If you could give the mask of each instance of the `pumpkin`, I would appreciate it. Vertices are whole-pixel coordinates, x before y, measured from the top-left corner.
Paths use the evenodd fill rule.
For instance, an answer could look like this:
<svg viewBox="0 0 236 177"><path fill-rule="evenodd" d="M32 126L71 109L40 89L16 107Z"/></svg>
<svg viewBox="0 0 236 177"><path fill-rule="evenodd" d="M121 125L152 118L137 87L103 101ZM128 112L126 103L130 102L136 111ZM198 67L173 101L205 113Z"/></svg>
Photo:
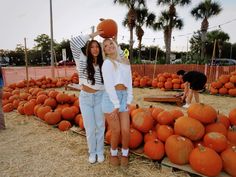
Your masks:
<svg viewBox="0 0 236 177"><path fill-rule="evenodd" d="M188 138L193 141L198 140L202 138L205 132L205 129L201 122L197 120L186 116L179 117L181 118L176 119L174 126L174 130L175 134L176 134L187 137Z"/></svg>
<svg viewBox="0 0 236 177"><path fill-rule="evenodd" d="M97 26L97 30L102 30L103 32L103 34L100 34L101 37L106 38L111 38L117 35L117 31L118 31L117 25L115 21L111 19L104 19L106 20L102 20Z"/></svg>
<svg viewBox="0 0 236 177"><path fill-rule="evenodd" d="M187 111L188 116L192 118L196 119L205 124L209 123L213 123L217 117L217 111L211 106L206 104L200 103L195 103L191 104Z"/></svg>
<svg viewBox="0 0 236 177"><path fill-rule="evenodd" d="M51 111L52 110L50 106L46 106L42 105L43 106L39 106L38 110L37 108L37 113L36 114L40 119L44 120L44 117L46 113Z"/></svg>
<svg viewBox="0 0 236 177"><path fill-rule="evenodd" d="M59 130L64 131L66 131L70 129L71 127L71 123L70 122L66 120L62 120L58 125Z"/></svg>
<svg viewBox="0 0 236 177"><path fill-rule="evenodd" d="M24 104L24 109L23 107L25 115L34 115L34 112L35 102L31 101L28 101L28 102Z"/></svg>
<svg viewBox="0 0 236 177"><path fill-rule="evenodd" d="M193 149L190 154L189 159L189 163L192 168L196 171L204 175L209 176L211 177L216 176L221 172L222 168L222 162L221 158L213 149L199 145L198 147Z"/></svg>
<svg viewBox="0 0 236 177"><path fill-rule="evenodd" d="M149 132L144 135L144 142L146 143L148 141L157 139L157 133L155 131L149 130Z"/></svg>
<svg viewBox="0 0 236 177"><path fill-rule="evenodd" d="M165 151L167 156L171 162L179 165L183 165L188 163L189 161L189 156L191 152L194 148L193 143L187 138L177 135L170 135L172 136L168 137L165 143Z"/></svg>
<svg viewBox="0 0 236 177"><path fill-rule="evenodd" d="M167 125L162 125L158 126L156 133L157 131L157 135L158 139L159 139L163 142L165 142L169 136L173 135L174 133L174 131L172 127Z"/></svg>
<svg viewBox="0 0 236 177"><path fill-rule="evenodd" d="M236 108L234 109L232 109L229 114L229 118L230 122L232 125L236 125Z"/></svg>
<svg viewBox="0 0 236 177"><path fill-rule="evenodd" d="M63 119L68 120L72 120L75 116L76 115L74 109L70 107L66 107L62 109L61 114Z"/></svg>
<svg viewBox="0 0 236 177"><path fill-rule="evenodd" d="M227 134L227 138L229 141L231 143L236 146L236 132L235 128L229 128Z"/></svg>
<svg viewBox="0 0 236 177"><path fill-rule="evenodd" d="M3 112L10 112L14 110L14 107L12 103L7 103L7 104L3 106Z"/></svg>
<svg viewBox="0 0 236 177"><path fill-rule="evenodd" d="M45 106L49 106L53 108L53 109L56 108L57 104L57 103L56 99L52 97L49 97L45 99L44 104Z"/></svg>
<svg viewBox="0 0 236 177"><path fill-rule="evenodd" d="M140 131L144 133L146 133L153 128L153 119L149 111L145 111L141 112L137 112L132 118L132 124L134 127L135 128Z"/></svg>
<svg viewBox="0 0 236 177"><path fill-rule="evenodd" d="M164 111L164 109L157 107L155 107L152 112L152 117L156 120L157 120L157 116L158 116L160 112Z"/></svg>
<svg viewBox="0 0 236 177"><path fill-rule="evenodd" d="M236 176L236 170L235 166L236 162L236 146L234 146L232 147L227 149L221 153L221 159L222 157L224 172L225 170L228 174L232 176Z"/></svg>
<svg viewBox="0 0 236 177"><path fill-rule="evenodd" d="M52 111L48 112L47 112L44 117L45 122L49 124L50 125L54 125L60 122L61 120L61 114L59 112L55 112Z"/></svg>
<svg viewBox="0 0 236 177"><path fill-rule="evenodd" d="M137 130L133 128L130 128L130 137L129 144L129 148L134 149L136 148L142 143L143 139L143 135Z"/></svg>
<svg viewBox="0 0 236 177"><path fill-rule="evenodd" d="M226 137L222 134L217 132L211 132L206 134L205 135L203 141L204 141L204 145L214 150L219 153L223 151L227 148L227 141Z"/></svg>
<svg viewBox="0 0 236 177"><path fill-rule="evenodd" d="M220 112L217 116L217 122L222 123L226 128L227 130L229 128L230 124L229 118L225 115L221 113Z"/></svg>
<svg viewBox="0 0 236 177"><path fill-rule="evenodd" d="M225 136L227 136L227 130L225 126L223 126L225 125L219 122L215 122L217 123L207 124L209 125L205 126L205 131L206 133L213 132L217 132L223 134Z"/></svg>
<svg viewBox="0 0 236 177"><path fill-rule="evenodd" d="M144 146L144 154L150 158L150 159L154 160L158 160L162 159L165 154L164 144L159 140L158 139L154 139L156 140L148 141L146 142Z"/></svg>
<svg viewBox="0 0 236 177"><path fill-rule="evenodd" d="M157 122L162 125L169 125L173 123L174 122L174 118L172 114L171 115L170 111L163 111L159 113L157 117Z"/></svg>
<svg viewBox="0 0 236 177"><path fill-rule="evenodd" d="M171 110L170 111L171 115L175 118L173 119L176 119L185 115L184 114L180 109L173 109Z"/></svg>

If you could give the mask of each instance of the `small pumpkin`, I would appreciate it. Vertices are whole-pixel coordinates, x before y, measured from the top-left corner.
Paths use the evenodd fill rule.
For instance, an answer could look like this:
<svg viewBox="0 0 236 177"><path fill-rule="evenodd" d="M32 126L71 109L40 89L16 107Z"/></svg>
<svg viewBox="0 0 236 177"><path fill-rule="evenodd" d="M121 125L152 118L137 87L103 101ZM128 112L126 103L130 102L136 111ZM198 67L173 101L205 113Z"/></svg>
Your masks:
<svg viewBox="0 0 236 177"><path fill-rule="evenodd" d="M156 139L155 140L149 141L146 142L144 146L144 154L148 156L150 159L154 160L158 160L162 159L165 154L165 150L164 145L160 140Z"/></svg>

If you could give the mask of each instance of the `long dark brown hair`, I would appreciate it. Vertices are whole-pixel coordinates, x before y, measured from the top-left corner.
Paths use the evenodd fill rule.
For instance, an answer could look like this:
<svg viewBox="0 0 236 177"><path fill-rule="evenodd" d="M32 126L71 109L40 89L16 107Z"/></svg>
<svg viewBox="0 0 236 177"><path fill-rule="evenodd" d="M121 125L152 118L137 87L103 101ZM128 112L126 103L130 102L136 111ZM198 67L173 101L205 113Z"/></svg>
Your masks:
<svg viewBox="0 0 236 177"><path fill-rule="evenodd" d="M91 80L92 81L92 85L96 84L95 83L95 77L94 79L95 70L93 64L94 58L91 52L91 47L92 43L96 42L99 48L99 53L97 57L97 63L99 66L101 79L103 84L103 79L101 70L102 70L103 59L101 46L100 46L99 42L95 40L92 40L88 43L86 51L87 59L87 68L88 80Z"/></svg>

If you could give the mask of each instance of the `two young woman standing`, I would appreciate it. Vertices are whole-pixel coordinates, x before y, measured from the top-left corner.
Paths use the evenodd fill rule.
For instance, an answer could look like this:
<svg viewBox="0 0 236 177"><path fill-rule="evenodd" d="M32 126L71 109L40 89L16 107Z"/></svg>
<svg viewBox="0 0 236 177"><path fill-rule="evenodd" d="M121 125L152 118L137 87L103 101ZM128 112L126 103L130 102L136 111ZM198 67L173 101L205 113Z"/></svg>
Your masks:
<svg viewBox="0 0 236 177"><path fill-rule="evenodd" d="M105 39L102 46L103 50L98 42L94 40L88 41L91 38L103 33L101 30L86 36L79 36L71 39L71 48L76 64L77 69L79 73L79 81L82 86L79 98L80 100L80 106L85 128L89 153L89 162L92 163L104 161L104 139L105 123L104 114L112 131L111 146L111 150L110 163L113 165L119 165L128 166L129 124L128 106L132 100L132 82L130 65L127 59L125 59L123 54L119 52L119 49L116 43L111 39ZM121 134L122 138L122 153L121 162L119 161L118 154L118 143ZM87 45L86 52L82 52L85 46ZM105 61L103 62L102 52L103 52Z"/></svg>

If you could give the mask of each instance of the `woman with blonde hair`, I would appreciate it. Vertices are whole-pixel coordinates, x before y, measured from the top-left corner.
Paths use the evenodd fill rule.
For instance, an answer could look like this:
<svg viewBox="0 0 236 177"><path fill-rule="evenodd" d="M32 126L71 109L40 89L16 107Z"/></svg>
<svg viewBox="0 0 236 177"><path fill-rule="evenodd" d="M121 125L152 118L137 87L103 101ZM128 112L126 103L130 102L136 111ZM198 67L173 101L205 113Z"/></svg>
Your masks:
<svg viewBox="0 0 236 177"><path fill-rule="evenodd" d="M130 120L128 110L130 104L133 98L132 87L131 67L128 59L120 57L119 53L119 49L116 43L111 39L104 39L103 44L104 62L102 68L102 72L104 81L105 91L103 95L102 104L102 109L104 113L106 119L111 130L111 141L110 158L109 160L111 165L117 166L120 165L126 167L128 166L129 141ZM119 160L118 153L118 147L120 140L122 145L121 153L121 157Z"/></svg>

